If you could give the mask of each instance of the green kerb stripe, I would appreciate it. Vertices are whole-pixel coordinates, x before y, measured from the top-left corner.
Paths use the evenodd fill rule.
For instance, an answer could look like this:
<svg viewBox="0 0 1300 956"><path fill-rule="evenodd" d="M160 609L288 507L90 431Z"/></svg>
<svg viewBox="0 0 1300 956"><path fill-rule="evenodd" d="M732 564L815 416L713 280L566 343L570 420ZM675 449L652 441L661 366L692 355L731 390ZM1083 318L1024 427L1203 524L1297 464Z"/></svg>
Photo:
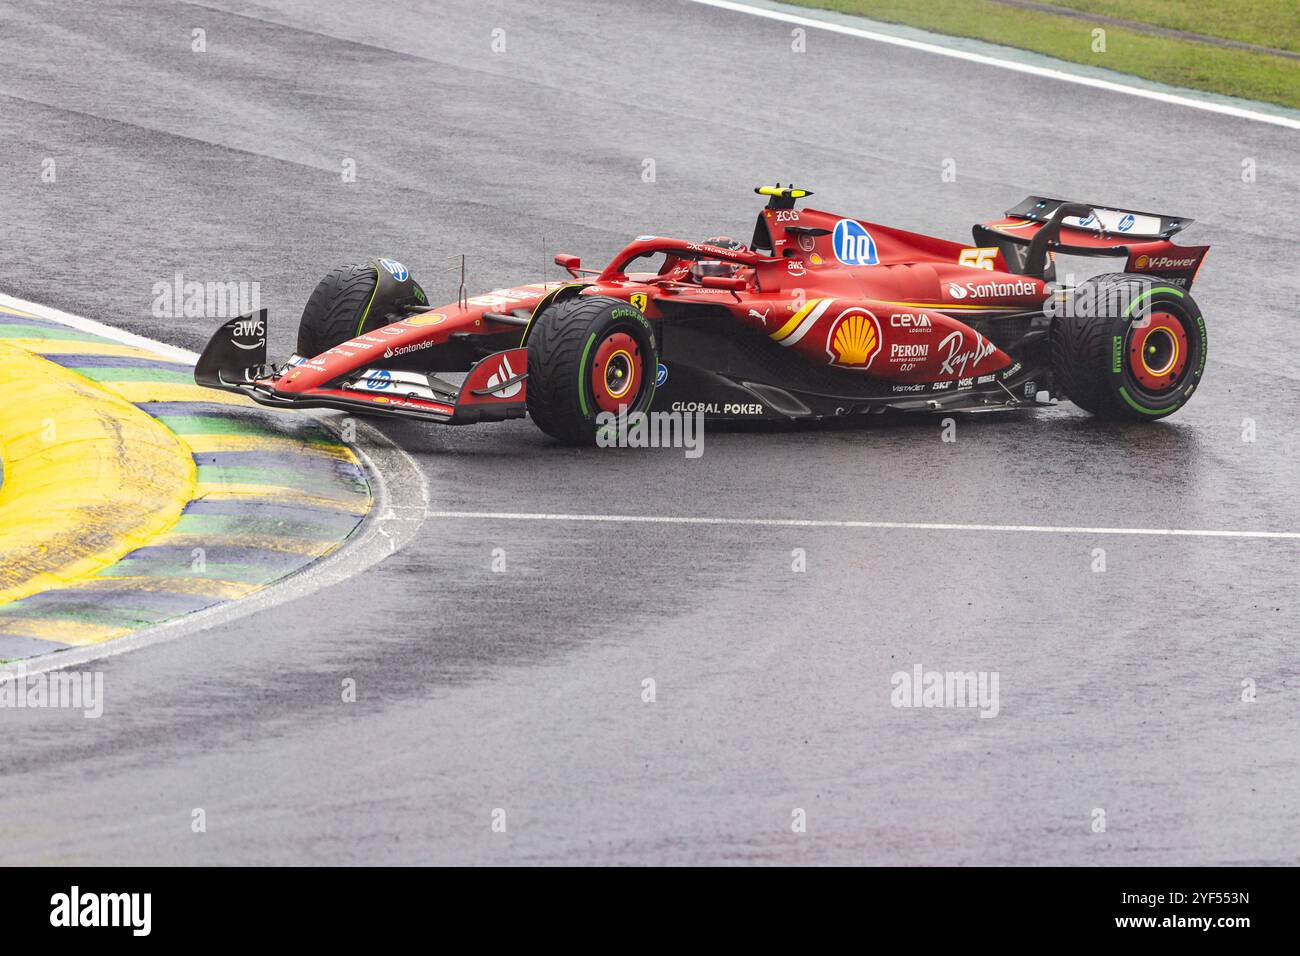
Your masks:
<svg viewBox="0 0 1300 956"><path fill-rule="evenodd" d="M194 380L192 371L182 368L129 368L107 367L77 367L72 370L94 381L131 383L136 382L163 382L183 384L193 384Z"/></svg>

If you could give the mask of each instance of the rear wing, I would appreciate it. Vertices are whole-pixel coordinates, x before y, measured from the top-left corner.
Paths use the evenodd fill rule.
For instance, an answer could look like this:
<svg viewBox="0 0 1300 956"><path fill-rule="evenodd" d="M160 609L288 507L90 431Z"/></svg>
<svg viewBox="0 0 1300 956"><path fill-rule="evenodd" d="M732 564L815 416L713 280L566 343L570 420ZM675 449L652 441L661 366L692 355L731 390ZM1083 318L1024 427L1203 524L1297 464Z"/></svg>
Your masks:
<svg viewBox="0 0 1300 956"><path fill-rule="evenodd" d="M1011 271L1051 281L1055 280L1055 254L1126 257L1126 271L1149 274L1185 289L1190 287L1209 247L1188 247L1172 244L1171 237L1195 220L1154 213L1033 196L1006 212L1006 218L975 225L972 231L976 246L999 248Z"/></svg>

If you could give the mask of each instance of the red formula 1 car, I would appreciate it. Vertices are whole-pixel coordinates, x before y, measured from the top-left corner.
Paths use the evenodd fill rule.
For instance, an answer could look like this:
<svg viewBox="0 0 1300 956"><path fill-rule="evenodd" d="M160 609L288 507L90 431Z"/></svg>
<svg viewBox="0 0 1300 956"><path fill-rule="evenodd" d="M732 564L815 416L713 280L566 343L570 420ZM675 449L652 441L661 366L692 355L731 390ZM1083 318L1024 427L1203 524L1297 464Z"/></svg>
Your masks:
<svg viewBox="0 0 1300 956"><path fill-rule="evenodd" d="M637 237L601 270L583 269L577 256L555 256L574 280L518 285L433 308L404 265L387 258L332 271L316 286L300 321L297 355L280 364L267 364L265 311L228 321L212 338L195 369L198 383L242 393L269 407L321 407L463 425L530 415L541 429L564 442L591 442L606 412L701 412L711 419L798 420L874 412L1004 408L1031 405L1062 395L1095 415L1149 421L1170 414L1187 401L1203 374L1207 347L1204 319L1188 291L1209 247L1176 247L1169 238L1191 220L1031 196L1000 219L974 226L971 246L796 205L809 191L779 186L755 190L768 198L749 245L723 237L702 242L648 235ZM1060 289L1054 280L1057 254L1125 257L1124 270ZM468 372L458 384L444 375Z"/></svg>

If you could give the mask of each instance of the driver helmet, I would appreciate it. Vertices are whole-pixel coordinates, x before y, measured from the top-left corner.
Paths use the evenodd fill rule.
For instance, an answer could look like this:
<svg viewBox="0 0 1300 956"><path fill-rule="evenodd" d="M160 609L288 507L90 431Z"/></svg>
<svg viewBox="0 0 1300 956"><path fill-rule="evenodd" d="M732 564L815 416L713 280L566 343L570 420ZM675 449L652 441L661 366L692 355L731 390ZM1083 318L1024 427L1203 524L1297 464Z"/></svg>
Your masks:
<svg viewBox="0 0 1300 956"><path fill-rule="evenodd" d="M697 280L705 276L722 276L727 277L736 275L742 267L738 264L733 262L720 260L697 260L691 264L691 273ZM747 251L747 247L739 241L727 236L719 236L704 240L704 244L737 251Z"/></svg>

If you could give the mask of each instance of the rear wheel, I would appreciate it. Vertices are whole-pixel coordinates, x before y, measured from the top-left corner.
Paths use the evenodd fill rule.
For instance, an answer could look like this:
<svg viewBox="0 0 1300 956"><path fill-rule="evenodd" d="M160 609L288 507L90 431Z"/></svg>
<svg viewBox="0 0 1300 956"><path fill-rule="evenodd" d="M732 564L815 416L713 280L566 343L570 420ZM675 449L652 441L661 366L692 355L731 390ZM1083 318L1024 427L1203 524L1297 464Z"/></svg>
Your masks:
<svg viewBox="0 0 1300 956"><path fill-rule="evenodd" d="M536 318L528 339L527 406L533 421L547 434L569 444L589 444L594 442L601 413L647 412L653 399L657 355L653 330L642 312L623 300L601 296L579 296L550 306Z"/></svg>
<svg viewBox="0 0 1300 956"><path fill-rule="evenodd" d="M1112 274L1089 279L1077 286L1061 305L1052 325L1052 359L1058 388L1073 402L1098 417L1150 421L1170 415L1187 403L1203 374L1207 348L1205 323L1198 306L1185 290L1151 277L1128 274Z"/></svg>

